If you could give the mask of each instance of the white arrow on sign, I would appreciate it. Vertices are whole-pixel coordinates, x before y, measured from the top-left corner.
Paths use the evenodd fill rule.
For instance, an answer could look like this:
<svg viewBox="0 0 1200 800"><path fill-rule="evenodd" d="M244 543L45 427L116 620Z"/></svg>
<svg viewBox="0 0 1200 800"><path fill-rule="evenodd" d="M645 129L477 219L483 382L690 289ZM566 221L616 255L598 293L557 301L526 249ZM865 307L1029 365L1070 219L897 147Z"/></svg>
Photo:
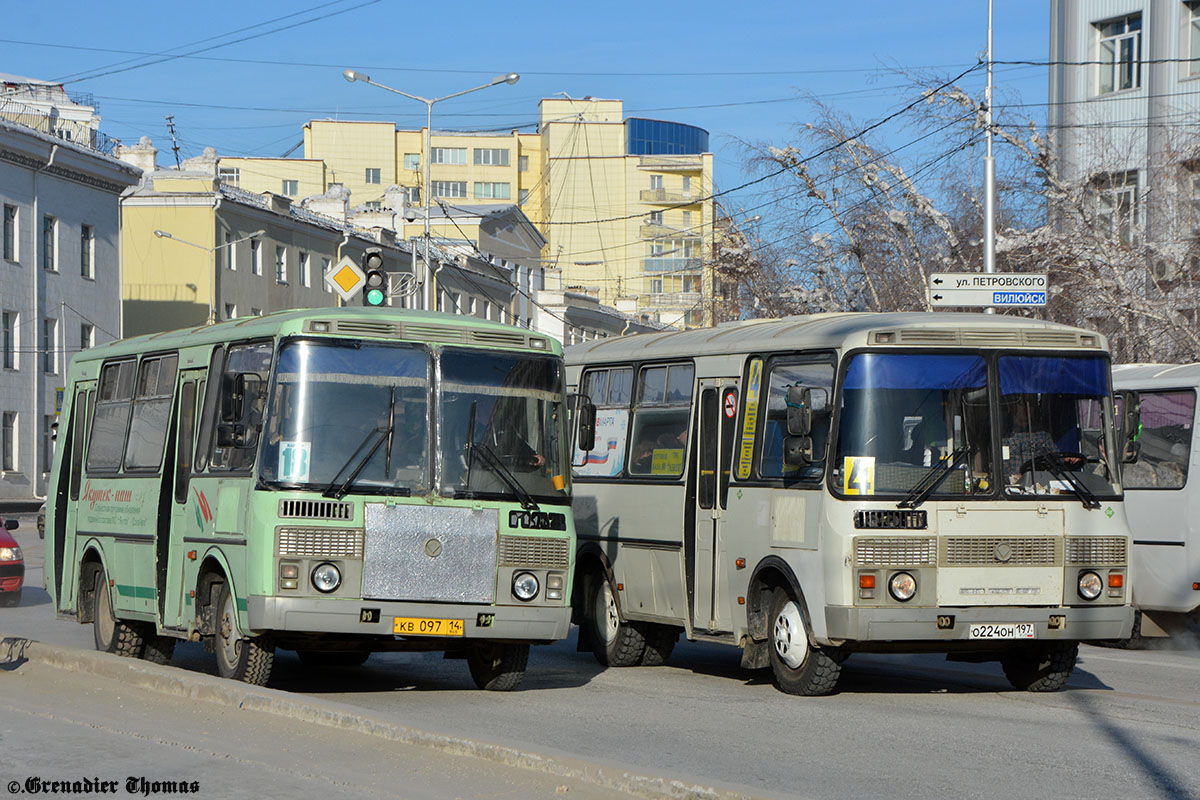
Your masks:
<svg viewBox="0 0 1200 800"><path fill-rule="evenodd" d="M933 306L982 307L1000 306L1015 307L1037 307L1046 305L1048 293L1048 276L1044 274L1006 273L931 273L929 279L929 298Z"/></svg>

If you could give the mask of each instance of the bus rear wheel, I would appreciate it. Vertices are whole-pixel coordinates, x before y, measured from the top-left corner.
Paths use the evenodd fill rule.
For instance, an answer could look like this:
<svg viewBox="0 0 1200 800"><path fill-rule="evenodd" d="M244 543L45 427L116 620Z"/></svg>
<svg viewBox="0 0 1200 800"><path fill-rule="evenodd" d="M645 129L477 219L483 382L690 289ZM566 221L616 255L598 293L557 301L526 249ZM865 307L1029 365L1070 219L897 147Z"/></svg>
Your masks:
<svg viewBox="0 0 1200 800"><path fill-rule="evenodd" d="M489 642L483 642L473 646L468 650L467 657L468 666L473 680L478 688L491 691L512 691L522 682L526 670L530 646L526 644L505 644Z"/></svg>
<svg viewBox="0 0 1200 800"><path fill-rule="evenodd" d="M215 647L218 670L221 677L260 686L267 685L273 665L274 647L263 637L242 637L238 631L236 602L227 582L213 585L212 590L216 596L215 632Z"/></svg>
<svg viewBox="0 0 1200 800"><path fill-rule="evenodd" d="M611 584L603 574L596 574L592 582L592 601L587 619L592 628L590 632L593 651L598 661L605 666L614 667L634 666L641 663L647 643L640 629L627 622L622 622Z"/></svg>
<svg viewBox="0 0 1200 800"><path fill-rule="evenodd" d="M1005 654L1000 661L1005 675L1014 688L1033 692L1047 692L1061 690L1070 678L1076 663L1079 646L1077 642L1053 642Z"/></svg>
<svg viewBox="0 0 1200 800"><path fill-rule="evenodd" d="M145 641L140 624L126 622L116 618L111 603L107 576L103 568L98 568L95 573L92 596L93 605L92 610L93 630L95 646L98 651L112 653L123 657L134 658L141 657L144 651Z"/></svg>
<svg viewBox="0 0 1200 800"><path fill-rule="evenodd" d="M833 692L840 676L841 664L834 654L810 643L806 625L798 604L786 590L777 587L773 593L769 620L770 652L771 664L777 687L785 693L808 696L826 695Z"/></svg>

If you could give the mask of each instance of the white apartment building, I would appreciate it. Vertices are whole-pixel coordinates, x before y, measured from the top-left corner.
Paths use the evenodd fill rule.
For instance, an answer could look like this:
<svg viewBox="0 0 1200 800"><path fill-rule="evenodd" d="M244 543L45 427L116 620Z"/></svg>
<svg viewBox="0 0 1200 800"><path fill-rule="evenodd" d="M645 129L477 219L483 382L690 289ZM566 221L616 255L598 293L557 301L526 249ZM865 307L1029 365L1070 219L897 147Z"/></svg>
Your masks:
<svg viewBox="0 0 1200 800"><path fill-rule="evenodd" d="M0 118L0 358L0 501L31 501L45 495L45 482L53 447L50 434L69 358L77 351L119 338L121 331L121 284L119 244L120 194L140 179L139 169L70 141Z"/></svg>

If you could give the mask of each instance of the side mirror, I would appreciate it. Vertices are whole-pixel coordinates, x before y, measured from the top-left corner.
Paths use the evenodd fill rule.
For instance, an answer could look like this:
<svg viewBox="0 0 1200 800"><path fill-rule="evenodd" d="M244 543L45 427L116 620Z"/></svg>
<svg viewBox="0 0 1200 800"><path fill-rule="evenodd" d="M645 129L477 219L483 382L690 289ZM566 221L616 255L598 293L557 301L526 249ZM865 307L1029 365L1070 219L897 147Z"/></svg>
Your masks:
<svg viewBox="0 0 1200 800"><path fill-rule="evenodd" d="M792 466L806 466L812 464L814 460L814 443L810 436L786 436L783 441L783 460L785 464Z"/></svg>
<svg viewBox="0 0 1200 800"><path fill-rule="evenodd" d="M4 527L8 529L6 530L13 531L19 528L19 524L18 520L14 519L9 519L4 521Z"/></svg>
<svg viewBox="0 0 1200 800"><path fill-rule="evenodd" d="M1141 405L1140 394L1134 391L1123 391L1115 393L1114 402L1114 407L1117 411L1117 440L1121 450L1121 462L1126 463L1133 463L1137 461L1140 450L1141 421L1140 412Z"/></svg>
<svg viewBox="0 0 1200 800"><path fill-rule="evenodd" d="M572 406L575 410L575 449L586 452L591 450L595 447L596 431L596 408L584 394L572 395Z"/></svg>
<svg viewBox="0 0 1200 800"><path fill-rule="evenodd" d="M793 385L788 387L786 395L787 419L787 431L790 436L806 436L811 432L812 418L812 392L810 388Z"/></svg>
<svg viewBox="0 0 1200 800"><path fill-rule="evenodd" d="M231 376L227 376L221 412L221 420L228 422L239 421L243 419L245 409L246 387L246 376L244 372Z"/></svg>

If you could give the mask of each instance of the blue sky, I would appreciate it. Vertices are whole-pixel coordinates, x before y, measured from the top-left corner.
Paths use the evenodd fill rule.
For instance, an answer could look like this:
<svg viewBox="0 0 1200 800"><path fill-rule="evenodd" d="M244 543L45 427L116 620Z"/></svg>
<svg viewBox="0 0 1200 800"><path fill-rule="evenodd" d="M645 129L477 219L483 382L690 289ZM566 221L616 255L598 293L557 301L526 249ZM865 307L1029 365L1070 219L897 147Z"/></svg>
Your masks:
<svg viewBox="0 0 1200 800"><path fill-rule="evenodd" d="M301 140L301 126L312 118L381 119L416 128L424 121L424 106L360 83L350 85L339 74L347 66L366 72L375 80L418 95L439 96L484 82L499 73L518 71L522 78L435 107L435 128L532 129L539 98L559 93L624 99L626 115L669 119L697 125L710 131L718 187L729 188L748 178L740 142L783 144L808 112L799 96L808 92L868 123L911 100L912 90L888 68L934 67L950 76L968 67L986 47L986 0L831 3L827 2L561 3L405 3L398 0L304 0L293 2L124 3L29 3L1 0L0 71L67 83L68 90L93 93L103 117L102 131L129 144L149 135L160 148L160 164L171 160L165 115L173 113L184 158L212 145L223 155L279 156ZM1047 57L1049 9L1045 0L995 0L995 59L1044 61ZM1039 105L1047 96L1045 67L997 67L996 79L1001 99ZM178 54L248 37L256 38L135 69L126 68L153 59L120 52ZM982 69L962 84L982 96Z"/></svg>

